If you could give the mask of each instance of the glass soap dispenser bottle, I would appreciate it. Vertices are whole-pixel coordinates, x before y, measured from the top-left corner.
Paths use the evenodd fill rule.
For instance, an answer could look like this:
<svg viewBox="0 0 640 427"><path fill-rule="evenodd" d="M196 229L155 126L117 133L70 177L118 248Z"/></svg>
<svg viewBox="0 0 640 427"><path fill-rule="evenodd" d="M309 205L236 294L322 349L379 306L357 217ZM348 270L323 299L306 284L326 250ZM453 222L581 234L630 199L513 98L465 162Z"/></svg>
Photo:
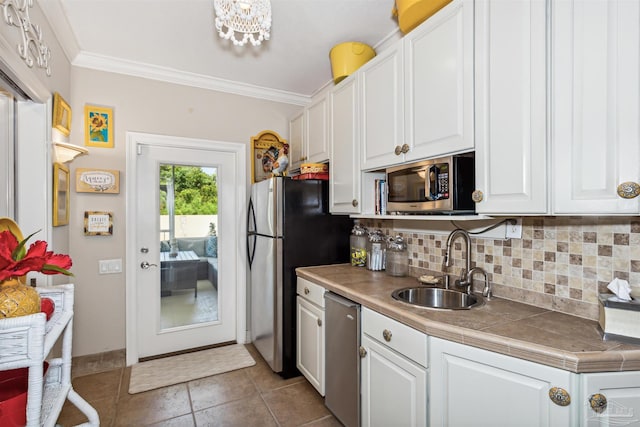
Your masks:
<svg viewBox="0 0 640 427"><path fill-rule="evenodd" d="M391 276L406 276L408 273L408 250L406 244L401 236L397 236L394 238L390 238L387 244L386 257L386 273Z"/></svg>
<svg viewBox="0 0 640 427"><path fill-rule="evenodd" d="M380 271L385 269L385 257L386 247L384 235L381 230L375 230L370 233L367 245L367 251L366 255L367 261L367 269L375 271Z"/></svg>

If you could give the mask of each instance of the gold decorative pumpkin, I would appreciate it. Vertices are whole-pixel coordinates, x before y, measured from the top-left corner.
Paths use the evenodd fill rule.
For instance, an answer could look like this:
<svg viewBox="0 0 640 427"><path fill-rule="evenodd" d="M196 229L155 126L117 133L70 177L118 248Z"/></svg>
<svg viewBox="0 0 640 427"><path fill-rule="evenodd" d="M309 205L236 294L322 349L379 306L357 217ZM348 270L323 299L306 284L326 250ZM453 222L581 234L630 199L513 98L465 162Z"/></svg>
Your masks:
<svg viewBox="0 0 640 427"><path fill-rule="evenodd" d="M23 284L17 278L0 283L0 318L7 318L28 315L40 312L41 310L39 293L33 287Z"/></svg>
<svg viewBox="0 0 640 427"><path fill-rule="evenodd" d="M7 318L33 314L41 311L39 294L34 288L25 284L26 276L10 279L0 282L0 318ZM0 219L0 231L9 230L14 234L19 241L23 241L23 235L17 224L10 218L4 217Z"/></svg>

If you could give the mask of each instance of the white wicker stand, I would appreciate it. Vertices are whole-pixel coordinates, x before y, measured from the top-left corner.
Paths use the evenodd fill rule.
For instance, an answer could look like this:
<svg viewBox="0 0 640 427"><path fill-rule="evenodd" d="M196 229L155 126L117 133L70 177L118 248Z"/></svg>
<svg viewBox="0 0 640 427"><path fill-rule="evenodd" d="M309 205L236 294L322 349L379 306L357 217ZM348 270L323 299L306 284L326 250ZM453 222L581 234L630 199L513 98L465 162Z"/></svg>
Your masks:
<svg viewBox="0 0 640 427"><path fill-rule="evenodd" d="M0 319L0 371L25 367L29 368L26 419L28 427L43 426L51 427L55 425L64 403L67 398L88 418L89 422L81 425L86 426L99 426L99 418L95 409L73 390L71 383L71 361L74 285L69 284L45 288L36 288L41 296L51 298L55 303L55 312L48 322L44 313L5 319ZM62 357L47 360L50 351L62 334ZM46 359L49 364L46 376L43 379L43 363Z"/></svg>

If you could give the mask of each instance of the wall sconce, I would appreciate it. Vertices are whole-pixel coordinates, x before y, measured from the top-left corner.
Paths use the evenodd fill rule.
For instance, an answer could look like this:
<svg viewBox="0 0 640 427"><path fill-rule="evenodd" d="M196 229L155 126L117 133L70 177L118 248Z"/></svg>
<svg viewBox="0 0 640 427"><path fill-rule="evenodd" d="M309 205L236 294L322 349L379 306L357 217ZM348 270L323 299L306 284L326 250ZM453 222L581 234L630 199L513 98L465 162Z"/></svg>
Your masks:
<svg viewBox="0 0 640 427"><path fill-rule="evenodd" d="M90 152L86 149L72 144L61 142L53 142L53 154L54 162L59 163L65 163L70 162L76 157L81 155L85 155Z"/></svg>

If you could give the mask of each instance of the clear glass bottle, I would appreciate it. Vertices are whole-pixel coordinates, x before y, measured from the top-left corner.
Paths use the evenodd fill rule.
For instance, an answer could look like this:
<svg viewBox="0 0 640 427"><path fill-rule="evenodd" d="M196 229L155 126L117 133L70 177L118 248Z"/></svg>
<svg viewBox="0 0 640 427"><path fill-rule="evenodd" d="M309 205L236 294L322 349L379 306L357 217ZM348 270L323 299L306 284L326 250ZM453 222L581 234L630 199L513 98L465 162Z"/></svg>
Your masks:
<svg viewBox="0 0 640 427"><path fill-rule="evenodd" d="M408 250L406 244L401 236L397 236L388 240L386 254L386 273L391 276L406 276L408 273Z"/></svg>
<svg viewBox="0 0 640 427"><path fill-rule="evenodd" d="M352 230L350 238L351 265L364 267L366 264L366 248L368 239L367 234L367 229L359 224L356 224Z"/></svg>
<svg viewBox="0 0 640 427"><path fill-rule="evenodd" d="M369 239L367 245L367 269L377 271L385 270L385 257L386 247L384 235L381 230L375 230L369 234Z"/></svg>

